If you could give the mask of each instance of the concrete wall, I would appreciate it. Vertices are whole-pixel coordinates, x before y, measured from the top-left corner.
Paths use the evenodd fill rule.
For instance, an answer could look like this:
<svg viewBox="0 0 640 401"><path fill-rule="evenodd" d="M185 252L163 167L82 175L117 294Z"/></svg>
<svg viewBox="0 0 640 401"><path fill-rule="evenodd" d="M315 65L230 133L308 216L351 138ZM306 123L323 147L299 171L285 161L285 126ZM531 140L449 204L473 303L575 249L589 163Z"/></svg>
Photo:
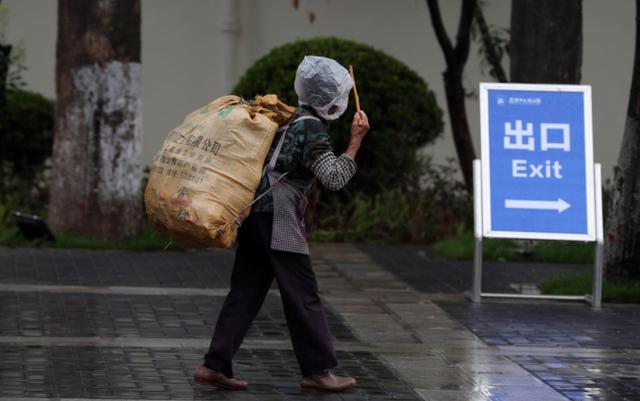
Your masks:
<svg viewBox="0 0 640 401"><path fill-rule="evenodd" d="M444 60L432 30L424 0L299 0L297 10L293 0L239 0L240 30L238 41L238 76L257 59L274 47L296 39L332 35L362 42L382 50L404 62L420 74L434 91L441 106L446 111L442 78ZM222 26L224 16L222 0L142 0L144 161L148 163L168 132L190 111L224 93ZM617 156L622 136L632 68L635 32L635 8L632 1L584 0L584 40L583 83L593 85L595 160L603 162L605 175L609 178ZM3 0L10 9L8 38L11 42L24 41L27 53L27 70L25 77L29 87L50 97L54 96L55 45L56 35L56 2L52 0ZM489 22L500 27L509 27L511 0L490 0L485 14ZM478 82L492 80L480 72L477 49L474 45L466 69L466 83L468 88L477 90ZM447 125L443 137L426 150L440 160L455 156L447 115ZM442 13L450 36L454 38L461 0L442 0ZM476 99L469 99L467 106L477 151L479 152L478 105ZM310 23L310 13L314 13L315 21Z"/></svg>

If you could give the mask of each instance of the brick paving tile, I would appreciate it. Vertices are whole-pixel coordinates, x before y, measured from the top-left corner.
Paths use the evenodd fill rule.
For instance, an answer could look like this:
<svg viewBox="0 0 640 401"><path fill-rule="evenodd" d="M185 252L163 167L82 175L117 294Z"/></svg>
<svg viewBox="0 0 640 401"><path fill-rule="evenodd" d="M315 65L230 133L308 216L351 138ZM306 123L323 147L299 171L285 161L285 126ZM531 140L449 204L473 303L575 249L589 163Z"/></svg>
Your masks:
<svg viewBox="0 0 640 401"><path fill-rule="evenodd" d="M0 250L0 283L43 284L102 286L118 286L122 285L156 287L218 288L228 288L233 260L233 250L225 250L219 249L194 252L143 252L55 250L14 249L12 250Z"/></svg>
<svg viewBox="0 0 640 401"><path fill-rule="evenodd" d="M300 374L292 351L272 350L239 350L235 360L236 375L250 381L250 391L246 393L235 393L216 390L208 386L194 384L191 379L194 370L201 361L201 354L193 350L180 349L148 350L143 348L77 347L0 347L0 360L4 361L0 368L0 397L122 398L137 399L208 399L305 400L321 399L331 400L420 400L419 396L380 361L374 354L367 352L337 352L341 364L336 373L358 376L359 386L345 394L322 395L300 390L298 382ZM38 363L29 363L29 358L37 358Z"/></svg>
<svg viewBox="0 0 640 401"><path fill-rule="evenodd" d="M0 303L4 312L0 316L0 336L66 336L75 337L98 336L106 337L133 336L159 338L163 337L178 338L210 338L225 297L217 296L145 296L74 293L0 292ZM288 338L288 331L279 296L270 294L266 298L265 303L248 334L251 338ZM327 318L334 338L340 340L351 340L356 339L339 316L327 308Z"/></svg>
<svg viewBox="0 0 640 401"><path fill-rule="evenodd" d="M538 301L484 301L479 305L441 297L436 303L454 320L468 329L490 347L504 352L521 368L569 400L640 400L640 352L640 307L606 305L597 311L584 304L573 304ZM428 250L418 247L383 245L359 245L359 249L413 288L426 294L443 293L459 293L471 289L471 263L434 260ZM513 284L537 284L543 278L564 273L591 273L591 266L526 263L501 263L489 262L484 264L483 290L489 292L514 292ZM469 400L502 399L520 399L529 401L551 398L555 395L536 387L525 387L531 379L507 374L512 368L501 367L501 375L482 374L487 368L472 362L466 371L473 380L482 383L481 389L468 391L463 397ZM427 400L461 400L459 391L433 390L419 391ZM455 357L444 356L460 366L469 356ZM490 378L490 384L483 383L483 378Z"/></svg>
<svg viewBox="0 0 640 401"><path fill-rule="evenodd" d="M640 307L630 306L607 306L597 311L583 304L492 302L484 302L479 305L441 301L436 303L455 319L463 324L489 345L529 345L549 347L580 348L640 348Z"/></svg>
<svg viewBox="0 0 640 401"><path fill-rule="evenodd" d="M593 357L548 356L544 357L515 356L512 359L571 400L612 400L621 401L640 400L640 357L627 356Z"/></svg>
<svg viewBox="0 0 640 401"><path fill-rule="evenodd" d="M394 274L415 289L425 293L460 293L471 290L472 266L471 261L452 261L435 259L428 248L416 246L377 244L361 244L357 247L375 262ZM539 283L542 279L564 273L591 273L592 267L584 265L533 263L509 263L484 261L483 266L483 292L502 292L511 293L515 292L511 285L527 285Z"/></svg>
<svg viewBox="0 0 640 401"><path fill-rule="evenodd" d="M422 249L409 247L332 245L314 245L311 252L334 338L343 342L337 355L341 363L337 373L357 376L359 386L345 394L320 394L300 391L298 367L292 351L283 346L287 331L278 295L271 293L235 361L237 375L251 381L251 391L240 394L191 384L191 374L202 358L199 340L209 338L230 278L233 250L147 253L16 249L0 251L0 361L0 401L30 397L49 398L260 400L501 400L553 401L574 397L601 384L617 394L635 388L637 373L630 364L618 364L613 377L566 371L567 361L519 360L502 348L511 347L533 352L541 344L554 345L545 349L569 349L572 344L602 343L609 332L583 325L572 332L563 327L544 326L542 316L529 321L500 322L500 317L510 316L507 310L496 312L496 316L459 307L459 313L433 303L429 294L417 290L450 294L437 299L461 299L456 294L468 287L469 269L466 262L449 264L431 260ZM548 268L531 266L532 274L511 273L494 282L499 286L509 286L519 274L526 280L546 274ZM632 336L618 335L627 345L634 344ZM609 325L622 323L621 315ZM465 327L485 330L471 333ZM204 289L213 291L211 296L201 293ZM533 317L537 311L523 311Z"/></svg>

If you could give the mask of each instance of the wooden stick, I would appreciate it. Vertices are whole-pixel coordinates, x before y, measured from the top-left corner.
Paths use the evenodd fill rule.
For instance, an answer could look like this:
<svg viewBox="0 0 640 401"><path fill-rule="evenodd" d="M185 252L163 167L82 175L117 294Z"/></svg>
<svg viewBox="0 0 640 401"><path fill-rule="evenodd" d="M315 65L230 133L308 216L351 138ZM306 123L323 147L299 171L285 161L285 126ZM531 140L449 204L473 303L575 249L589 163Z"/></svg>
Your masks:
<svg viewBox="0 0 640 401"><path fill-rule="evenodd" d="M357 91L356 83L352 65L349 65L349 72L353 81L353 89L356 108L356 112L360 113L360 106L359 97ZM358 125L360 125L361 121L360 117L358 117Z"/></svg>
<svg viewBox="0 0 640 401"><path fill-rule="evenodd" d="M354 95L356 106L356 111L359 112L360 110L360 104L356 86L356 82L355 79L352 65L349 65L349 72L354 83L353 87Z"/></svg>

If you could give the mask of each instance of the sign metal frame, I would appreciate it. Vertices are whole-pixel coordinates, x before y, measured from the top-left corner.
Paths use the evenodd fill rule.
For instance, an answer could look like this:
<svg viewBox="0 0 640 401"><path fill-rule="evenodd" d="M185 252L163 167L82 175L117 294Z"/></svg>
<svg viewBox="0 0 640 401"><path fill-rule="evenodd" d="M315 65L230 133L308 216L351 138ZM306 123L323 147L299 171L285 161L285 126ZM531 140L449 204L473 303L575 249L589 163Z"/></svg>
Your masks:
<svg viewBox="0 0 640 401"><path fill-rule="evenodd" d="M601 308L604 245L602 203L601 165L593 163L592 107L591 98L591 87L583 85L552 85L480 83L480 108L482 160L474 160L473 166L474 182L474 234L475 240L471 300L480 303L482 298L515 298L544 299L570 301L586 301L596 308ZM494 230L491 227L491 196L489 139L489 116L488 93L492 89L522 91L578 92L583 94L585 161L585 196L587 220L587 233L575 233L504 231ZM581 296L539 295L486 293L482 293L482 277L483 237L494 238L582 241L595 243L594 277L592 294Z"/></svg>

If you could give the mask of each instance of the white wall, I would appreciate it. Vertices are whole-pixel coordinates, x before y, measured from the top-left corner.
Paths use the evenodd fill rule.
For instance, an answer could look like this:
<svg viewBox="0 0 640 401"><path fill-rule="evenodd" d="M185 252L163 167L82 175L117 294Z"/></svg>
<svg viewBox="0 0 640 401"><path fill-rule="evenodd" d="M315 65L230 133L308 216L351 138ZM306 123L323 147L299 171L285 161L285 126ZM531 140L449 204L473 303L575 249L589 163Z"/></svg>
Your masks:
<svg viewBox="0 0 640 401"><path fill-rule="evenodd" d="M635 45L635 21L636 13L634 1L616 1L584 0L584 16L583 33L584 37L582 79L582 83L592 85L593 118L594 122L594 146L595 160L603 163L603 175L607 178L613 177L613 167L616 163L621 145L630 91Z"/></svg>
<svg viewBox="0 0 640 401"><path fill-rule="evenodd" d="M293 0L239 0L241 28L238 51L238 76L257 59L274 47L296 39L331 35L359 41L380 49L399 59L423 76L435 94L441 107L447 112L441 73L445 67L442 53L435 39L424 0L299 0L299 8L295 9ZM167 133L190 111L224 93L222 34L223 0L142 0L142 39L144 134L144 161L148 163ZM605 175L609 177L619 149L628 99L634 48L635 26L635 7L632 1L584 0L584 40L583 83L593 85L595 160L603 162ZM27 71L25 77L31 89L54 97L55 43L56 33L56 0L3 0L11 11L8 38L13 42L23 39L27 53ZM485 13L489 23L502 27L509 27L511 0L490 0ZM455 156L448 119L445 115L446 127L443 137L426 150L440 160ZM453 41L460 8L460 0L442 0L440 4L448 31ZM466 85L475 90L479 82L491 79L480 74L477 47L473 46L466 70ZM477 150L479 153L478 105L476 99L469 99L467 108ZM309 23L309 12L315 13L315 23Z"/></svg>
<svg viewBox="0 0 640 401"><path fill-rule="evenodd" d="M5 0L1 3L9 8L9 21L6 34L8 43L15 44L19 42L23 42L26 52L26 63L27 69L23 76L29 88L51 98L55 98L55 49L57 29L57 1L17 0Z"/></svg>
<svg viewBox="0 0 640 401"><path fill-rule="evenodd" d="M143 153L144 163L148 164L161 145L170 130L177 126L188 113L224 93L222 46L220 38L220 29L222 22L221 1L217 0L142 0L142 54L143 76L143 124L144 130Z"/></svg>

